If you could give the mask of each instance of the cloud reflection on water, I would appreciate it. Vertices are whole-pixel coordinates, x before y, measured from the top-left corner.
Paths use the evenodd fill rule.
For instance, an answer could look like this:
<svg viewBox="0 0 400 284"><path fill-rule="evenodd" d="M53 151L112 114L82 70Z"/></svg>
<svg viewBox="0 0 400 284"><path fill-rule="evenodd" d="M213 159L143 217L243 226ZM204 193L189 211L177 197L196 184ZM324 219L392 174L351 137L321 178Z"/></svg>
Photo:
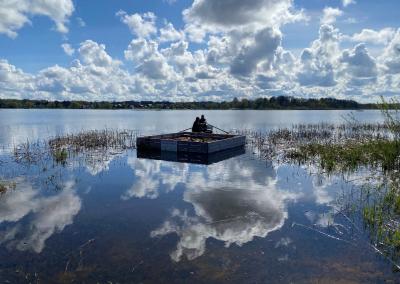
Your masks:
<svg viewBox="0 0 400 284"><path fill-rule="evenodd" d="M18 189L13 192L8 192L1 197L0 208L0 224L5 223L5 230L0 232L0 244L5 243L9 249L16 248L21 251L30 250L39 253L44 249L46 240L52 236L55 232L61 232L68 225L72 224L74 216L80 211L81 205L81 200L77 195L74 189L74 183L70 182L65 184L64 188L59 194L48 196L41 196L39 191L26 182L18 183Z"/></svg>
<svg viewBox="0 0 400 284"><path fill-rule="evenodd" d="M134 197L139 198L148 198L153 199L158 197L160 188L162 188L166 193L174 189L178 183L185 182L190 174L188 171L188 164L180 163L174 163L170 164L155 160L138 159L135 157L129 156L127 162L130 167L134 170L135 180L133 184L121 197L124 201Z"/></svg>
<svg viewBox="0 0 400 284"><path fill-rule="evenodd" d="M191 189L185 192L185 200L191 203L195 207L196 216L190 218L187 211L183 212L175 209L163 224L151 233L151 237L162 236L171 233L175 233L180 237L175 251L171 252L171 258L175 261L179 261L184 256L190 260L202 255L205 251L205 246L207 238L213 238L217 240L223 241L226 247L235 244L240 246L251 241L256 237L264 237L270 232L278 229L282 227L288 215L286 210L284 201L290 195L281 194L271 187L264 190L249 190L245 188L201 188Z"/></svg>
<svg viewBox="0 0 400 284"><path fill-rule="evenodd" d="M300 194L282 190L277 188L278 175L273 167L267 167L260 161L248 159L232 159L208 166L191 165L150 160L139 160L131 160L130 164L136 176L135 182L129 190L122 195L122 199L126 200L133 197L142 198L157 198L162 190L166 192L173 190L179 182L185 187L183 200L193 205L194 214L189 211L175 208L171 209L171 213L160 227L151 232L151 237L161 237L168 234L174 233L178 235L179 239L176 249L171 253L171 258L175 261L179 261L184 257L190 260L194 259L205 253L206 239L211 238L222 241L228 247L233 244L240 246L251 241L256 237L265 237L269 233L282 227L288 215L286 207L287 201L296 199Z"/></svg>

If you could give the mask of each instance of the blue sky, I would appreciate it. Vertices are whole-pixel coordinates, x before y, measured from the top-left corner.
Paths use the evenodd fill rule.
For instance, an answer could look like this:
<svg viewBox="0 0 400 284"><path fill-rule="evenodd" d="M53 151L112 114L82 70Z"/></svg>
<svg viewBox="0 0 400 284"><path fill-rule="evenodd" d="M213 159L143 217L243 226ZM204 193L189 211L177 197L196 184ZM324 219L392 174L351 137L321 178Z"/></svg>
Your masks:
<svg viewBox="0 0 400 284"><path fill-rule="evenodd" d="M154 12L160 19L159 25L161 26L163 18L167 19L177 27L183 27L182 14L182 10L190 5L192 1L180 0L171 5L166 2L161 0L149 1L127 0L110 1L108 0L96 0L96 5L94 6L92 1L74 1L75 10L68 26L70 30L68 34L60 34L53 30L54 25L49 17L37 16L31 19L33 25L25 25L22 29L18 30L18 37L14 39L0 34L1 56L7 59L21 68L30 72L35 72L41 69L55 64L64 65L68 65L70 59L59 46L66 41L77 46L83 41L90 39L106 45L108 53L114 57L123 59L123 51L132 39L132 36L127 26L121 23L116 14L119 10L123 10L131 14L136 13ZM87 26L81 27L78 19L82 19Z"/></svg>
<svg viewBox="0 0 400 284"><path fill-rule="evenodd" d="M400 89L400 41L398 12L400 8L400 2L395 0L380 1L366 0L251 0L247 1L209 0L159 0L149 1L127 0L112 1L106 0L88 1L56 0L24 0L18 1L4 0L0 4L0 98L24 98L108 100L142 99L167 100L222 100L243 97L251 98L284 95L308 97L334 97L355 99L361 101L375 101L381 95L389 97L396 96ZM168 39L162 38L162 30L168 25L173 28L174 36Z"/></svg>

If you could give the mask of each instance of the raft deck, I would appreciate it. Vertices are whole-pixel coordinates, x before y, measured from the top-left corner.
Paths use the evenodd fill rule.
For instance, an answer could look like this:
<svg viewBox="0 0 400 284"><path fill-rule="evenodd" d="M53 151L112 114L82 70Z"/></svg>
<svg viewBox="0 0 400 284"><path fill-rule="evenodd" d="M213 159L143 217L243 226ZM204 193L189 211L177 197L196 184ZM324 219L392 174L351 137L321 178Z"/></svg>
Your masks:
<svg viewBox="0 0 400 284"><path fill-rule="evenodd" d="M139 137L136 140L138 149L143 150L178 152L183 152L209 154L243 146L245 145L246 137L242 135L220 134L203 133L183 132L173 133L169 134Z"/></svg>

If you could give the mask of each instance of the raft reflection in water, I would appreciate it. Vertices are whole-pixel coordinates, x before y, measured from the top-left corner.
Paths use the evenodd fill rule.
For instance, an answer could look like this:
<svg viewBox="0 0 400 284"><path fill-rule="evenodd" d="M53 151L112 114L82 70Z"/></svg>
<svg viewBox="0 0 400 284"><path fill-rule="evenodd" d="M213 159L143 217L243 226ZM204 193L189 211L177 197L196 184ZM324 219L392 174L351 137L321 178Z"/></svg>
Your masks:
<svg viewBox="0 0 400 284"><path fill-rule="evenodd" d="M208 165L239 156L245 153L245 149L243 145L239 147L233 148L221 151L208 154L195 153L185 152L180 152L158 151L153 151L137 150L137 157L140 158L158 160L162 160L169 161L186 163L203 164Z"/></svg>

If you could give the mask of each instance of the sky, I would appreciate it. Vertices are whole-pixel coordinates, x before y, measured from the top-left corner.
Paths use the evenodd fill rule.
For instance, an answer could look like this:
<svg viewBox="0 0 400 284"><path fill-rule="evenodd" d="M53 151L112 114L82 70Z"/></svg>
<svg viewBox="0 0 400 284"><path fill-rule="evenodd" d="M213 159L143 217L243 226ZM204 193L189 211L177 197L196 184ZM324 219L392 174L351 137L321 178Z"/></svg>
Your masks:
<svg viewBox="0 0 400 284"><path fill-rule="evenodd" d="M112 101L139 100L174 101L221 101L242 98L252 99L282 95L306 98L330 97L368 102L379 101L382 96L386 99L396 98L400 93L400 1L396 0L153 0L98 0L94 1L72 0L0 0L0 98L62 100Z"/></svg>

